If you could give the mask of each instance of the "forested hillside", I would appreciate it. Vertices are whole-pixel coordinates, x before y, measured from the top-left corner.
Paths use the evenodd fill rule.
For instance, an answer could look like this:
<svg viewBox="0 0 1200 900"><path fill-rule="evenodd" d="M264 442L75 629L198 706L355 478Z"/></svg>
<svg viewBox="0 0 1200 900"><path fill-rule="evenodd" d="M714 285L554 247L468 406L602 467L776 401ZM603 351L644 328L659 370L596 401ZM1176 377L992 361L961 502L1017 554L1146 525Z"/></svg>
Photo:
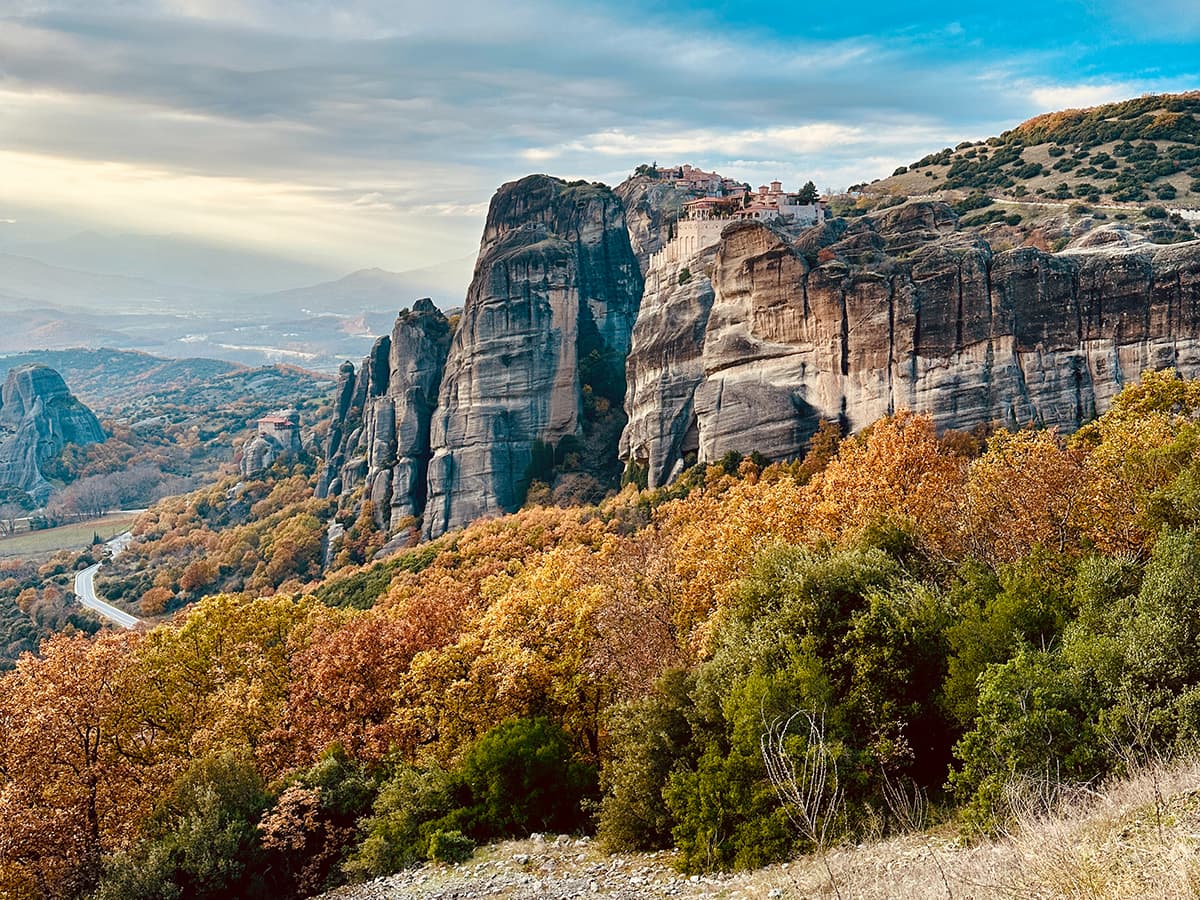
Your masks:
<svg viewBox="0 0 1200 900"><path fill-rule="evenodd" d="M944 189L958 189L1012 197L1139 203L1151 201L1187 207L1200 207L1200 93L1150 96L1092 108L1065 110L1037 117L985 141L967 141L928 155L896 172L892 178L876 183L879 188L894 188L912 194Z"/></svg>
<svg viewBox="0 0 1200 900"><path fill-rule="evenodd" d="M138 525L147 547L178 555L170 587L201 563L187 598L226 588L146 633L54 636L0 682L0 893L12 896L289 896L395 870L423 859L460 860L476 843L538 831L594 831L612 851L675 846L684 871L751 866L907 827L887 798L897 785L929 796L935 815L969 838L1007 825L1016 783L1034 783L1045 799L1067 784L1096 784L1167 752L1189 752L1200 729L1200 610L1200 386L1166 371L1125 389L1107 413L1068 439L1047 431L936 434L928 418L901 412L846 440L825 425L801 462L768 466L732 455L653 492L629 487L599 506L525 509L364 564L348 555L320 582L285 510L325 520L308 475L281 472L244 502L261 504L266 530L223 531L237 492L164 504ZM793 760L808 817L787 806L785 755ZM359 561L373 552L369 510L349 536ZM289 581L265 543L298 542Z"/></svg>

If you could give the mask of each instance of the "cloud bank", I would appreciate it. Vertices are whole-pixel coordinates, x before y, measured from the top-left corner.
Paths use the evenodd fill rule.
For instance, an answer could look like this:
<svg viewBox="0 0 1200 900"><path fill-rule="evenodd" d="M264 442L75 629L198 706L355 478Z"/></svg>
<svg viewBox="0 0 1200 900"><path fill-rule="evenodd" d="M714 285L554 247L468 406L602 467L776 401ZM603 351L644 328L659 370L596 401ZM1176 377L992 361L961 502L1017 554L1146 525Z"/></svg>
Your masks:
<svg viewBox="0 0 1200 900"><path fill-rule="evenodd" d="M1 203L16 210L41 210L57 220L125 230L175 231L283 252L347 268L375 265L402 271L460 257L474 247L487 199L498 184L536 169L566 176L618 181L640 162L689 162L752 181L814 179L823 189L877 176L951 142L993 134L1037 112L1190 85L1179 66L1107 72L1085 61L1096 48L1033 46L1017 50L970 20L910 25L877 35L847 26L837 33L750 19L732 20L655 5L643 14L617 3L467 2L443 5L367 0L115 0L97 13L95 3L18 1L0 21L0 99L6 139L0 157ZM1069 60L1084 60L1075 79L1061 75Z"/></svg>

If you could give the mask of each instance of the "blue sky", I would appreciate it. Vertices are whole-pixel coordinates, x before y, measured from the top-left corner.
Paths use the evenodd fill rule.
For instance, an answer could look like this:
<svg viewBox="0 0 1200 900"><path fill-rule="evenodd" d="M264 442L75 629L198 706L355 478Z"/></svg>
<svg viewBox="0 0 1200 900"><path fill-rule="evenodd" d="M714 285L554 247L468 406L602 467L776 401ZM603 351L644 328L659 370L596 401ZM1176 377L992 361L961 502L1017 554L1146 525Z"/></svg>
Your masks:
<svg viewBox="0 0 1200 900"><path fill-rule="evenodd" d="M1176 0L953 3L611 2L566 3L528 0L415 3L373 0L0 0L0 226L10 238L44 239L76 230L186 234L287 254L343 270L372 265L399 271L466 257L475 249L488 199L498 183L535 171L616 183L641 161L688 162L756 183L778 176L790 185L811 178L824 190L874 178L947 144L994 134L1040 112L1156 92L1200 88L1200 1Z"/></svg>

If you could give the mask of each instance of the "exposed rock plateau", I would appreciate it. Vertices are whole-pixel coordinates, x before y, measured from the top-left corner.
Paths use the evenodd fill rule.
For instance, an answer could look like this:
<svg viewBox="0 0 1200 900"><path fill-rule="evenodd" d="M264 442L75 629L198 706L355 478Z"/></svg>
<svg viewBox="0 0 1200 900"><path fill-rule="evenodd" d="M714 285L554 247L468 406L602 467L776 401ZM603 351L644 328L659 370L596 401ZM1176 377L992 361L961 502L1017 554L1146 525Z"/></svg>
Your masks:
<svg viewBox="0 0 1200 900"><path fill-rule="evenodd" d="M1055 255L1031 246L997 252L942 203L916 202L850 221L835 219L795 235L757 222L733 222L714 245L689 254L656 252L667 244L684 197L672 186L637 177L616 189L535 176L502 186L491 205L472 284L456 332L427 301L404 314L359 369L345 365L321 491L350 496L360 484L386 527L422 518L424 536L431 538L480 516L514 510L547 467L587 454L644 470L649 485L663 485L687 463L757 450L772 460L800 456L821 419L836 420L852 431L901 408L929 412L941 428L1034 423L1072 430L1107 407L1115 393L1146 369L1174 365L1186 376L1200 375L1200 242L1157 246L1123 225L1095 228ZM622 394L627 422L619 440L598 425L610 404L619 427Z"/></svg>
<svg viewBox="0 0 1200 900"><path fill-rule="evenodd" d="M955 215L943 204L917 203L857 222L839 236L834 228L793 241L756 222L728 227L711 268L712 292L670 290L662 304L648 302L635 330L629 362L629 425L621 443L624 457L645 466L650 484L665 482L693 445L700 460L712 460L731 450L781 459L800 455L820 419L840 420L851 431L902 408L931 413L939 427L967 428L984 423L1048 425L1071 431L1106 408L1116 392L1146 369L1175 366L1188 377L1200 374L1200 243L1158 246L1116 226L1098 229L1057 255L1027 247L996 253L980 238L955 230Z"/></svg>
<svg viewBox="0 0 1200 900"><path fill-rule="evenodd" d="M44 365L25 365L9 371L0 394L0 485L14 485L44 503L52 488L42 475L42 466L59 455L67 444L85 445L104 441L105 435L95 415L72 395L58 372Z"/></svg>

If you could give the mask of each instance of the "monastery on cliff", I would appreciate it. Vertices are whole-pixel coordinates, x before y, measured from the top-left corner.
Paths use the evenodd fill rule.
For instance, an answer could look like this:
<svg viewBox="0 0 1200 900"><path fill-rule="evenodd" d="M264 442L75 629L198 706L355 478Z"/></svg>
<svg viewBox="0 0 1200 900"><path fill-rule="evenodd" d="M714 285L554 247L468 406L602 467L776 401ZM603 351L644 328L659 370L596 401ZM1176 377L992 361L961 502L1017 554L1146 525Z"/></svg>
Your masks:
<svg viewBox="0 0 1200 900"><path fill-rule="evenodd" d="M801 203L799 194L784 191L780 180L761 186L755 194L740 184L730 188L728 179L683 166L675 184L694 190L704 190L706 196L685 203L683 216L675 223L675 236L651 257L650 268L674 266L694 256L702 250L719 242L722 230L733 221L750 220L804 227L822 223L826 217L826 203L819 198L811 203Z"/></svg>

